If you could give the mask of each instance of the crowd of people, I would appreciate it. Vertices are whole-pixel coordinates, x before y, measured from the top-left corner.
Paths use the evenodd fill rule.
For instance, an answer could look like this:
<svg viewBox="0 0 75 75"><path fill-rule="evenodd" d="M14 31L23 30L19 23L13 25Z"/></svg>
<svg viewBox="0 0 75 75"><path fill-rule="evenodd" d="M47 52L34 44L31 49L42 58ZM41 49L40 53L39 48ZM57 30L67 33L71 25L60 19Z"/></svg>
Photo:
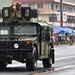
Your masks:
<svg viewBox="0 0 75 75"><path fill-rule="evenodd" d="M64 44L68 44L73 45L73 44L75 41L75 35L73 34L67 34L55 33L57 34L53 34L53 38L54 42L55 45Z"/></svg>

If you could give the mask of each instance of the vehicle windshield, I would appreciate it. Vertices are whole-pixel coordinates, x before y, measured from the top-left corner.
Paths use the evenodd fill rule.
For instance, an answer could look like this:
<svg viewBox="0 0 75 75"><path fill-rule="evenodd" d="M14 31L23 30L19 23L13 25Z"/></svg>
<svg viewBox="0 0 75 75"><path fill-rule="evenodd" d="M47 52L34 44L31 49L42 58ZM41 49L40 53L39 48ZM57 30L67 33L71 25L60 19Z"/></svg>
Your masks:
<svg viewBox="0 0 75 75"><path fill-rule="evenodd" d="M13 35L36 35L36 27L35 26L27 25L26 26L22 25L16 25L18 26L14 25L12 29L10 26L6 25L4 26L0 26L0 35L11 35L11 32L13 32Z"/></svg>
<svg viewBox="0 0 75 75"><path fill-rule="evenodd" d="M15 26L14 29L14 35L36 35L36 27L34 26L29 25L25 26L21 26L23 25L19 26Z"/></svg>

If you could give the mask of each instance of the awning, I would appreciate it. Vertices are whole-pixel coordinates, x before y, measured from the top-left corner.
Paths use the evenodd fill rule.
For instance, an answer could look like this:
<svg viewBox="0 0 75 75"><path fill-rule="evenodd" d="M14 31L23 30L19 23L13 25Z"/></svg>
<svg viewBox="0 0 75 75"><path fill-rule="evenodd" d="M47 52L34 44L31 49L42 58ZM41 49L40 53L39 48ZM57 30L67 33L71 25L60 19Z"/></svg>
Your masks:
<svg viewBox="0 0 75 75"><path fill-rule="evenodd" d="M59 33L57 32L64 33L65 32L63 28L58 26L54 26L53 29L53 33Z"/></svg>

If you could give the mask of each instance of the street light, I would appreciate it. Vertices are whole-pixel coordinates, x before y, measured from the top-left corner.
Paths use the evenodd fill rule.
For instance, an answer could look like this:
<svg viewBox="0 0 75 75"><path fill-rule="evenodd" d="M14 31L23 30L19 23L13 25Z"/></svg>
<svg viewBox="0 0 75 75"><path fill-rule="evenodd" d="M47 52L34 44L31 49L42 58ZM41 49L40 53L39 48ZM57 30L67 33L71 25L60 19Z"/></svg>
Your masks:
<svg viewBox="0 0 75 75"><path fill-rule="evenodd" d="M63 12L62 8L63 4L62 6L62 0L60 0L60 26L63 27Z"/></svg>

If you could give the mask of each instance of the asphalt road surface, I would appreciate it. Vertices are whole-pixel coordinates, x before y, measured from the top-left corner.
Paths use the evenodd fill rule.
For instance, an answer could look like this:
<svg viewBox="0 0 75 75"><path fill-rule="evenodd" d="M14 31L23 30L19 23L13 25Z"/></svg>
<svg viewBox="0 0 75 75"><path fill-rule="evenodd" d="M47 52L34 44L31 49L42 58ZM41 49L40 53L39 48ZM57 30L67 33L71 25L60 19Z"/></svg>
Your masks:
<svg viewBox="0 0 75 75"><path fill-rule="evenodd" d="M13 64L10 65L10 63L5 70L1 71L0 70L0 75L75 75L75 45L69 46L71 45L66 45L64 46L59 46L55 47L55 64L53 64L52 68L44 69L43 68L42 62L38 61L38 63L36 71L34 71L30 72L26 70L26 65L19 62L13 61Z"/></svg>

